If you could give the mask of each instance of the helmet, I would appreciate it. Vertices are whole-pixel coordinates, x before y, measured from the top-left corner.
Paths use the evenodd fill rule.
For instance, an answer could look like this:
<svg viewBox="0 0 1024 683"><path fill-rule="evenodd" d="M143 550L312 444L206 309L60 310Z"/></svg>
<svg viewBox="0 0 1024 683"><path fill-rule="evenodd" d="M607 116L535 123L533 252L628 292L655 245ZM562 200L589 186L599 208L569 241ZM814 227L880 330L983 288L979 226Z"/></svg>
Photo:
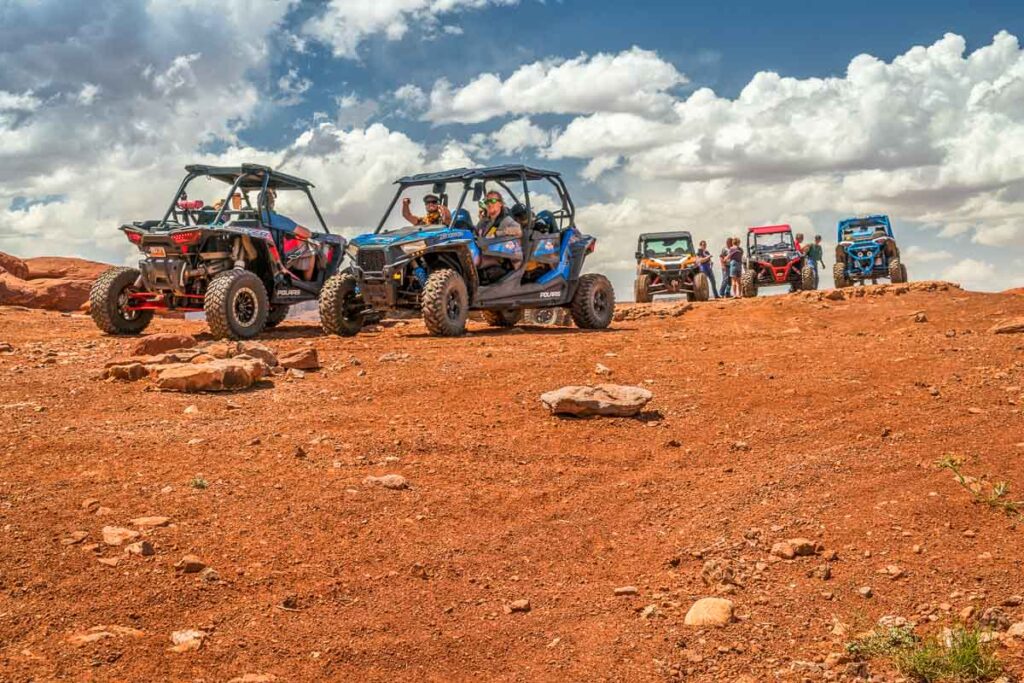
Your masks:
<svg viewBox="0 0 1024 683"><path fill-rule="evenodd" d="M527 210L525 206L519 203L516 203L510 208L509 213L512 218L518 221L526 220L527 215Z"/></svg>
<svg viewBox="0 0 1024 683"><path fill-rule="evenodd" d="M468 211L464 209L460 209L453 215L452 227L459 229L473 229L474 226L470 215Z"/></svg>
<svg viewBox="0 0 1024 683"><path fill-rule="evenodd" d="M536 221L538 227L542 232L554 233L558 232L557 222L552 212L544 209L537 214Z"/></svg>

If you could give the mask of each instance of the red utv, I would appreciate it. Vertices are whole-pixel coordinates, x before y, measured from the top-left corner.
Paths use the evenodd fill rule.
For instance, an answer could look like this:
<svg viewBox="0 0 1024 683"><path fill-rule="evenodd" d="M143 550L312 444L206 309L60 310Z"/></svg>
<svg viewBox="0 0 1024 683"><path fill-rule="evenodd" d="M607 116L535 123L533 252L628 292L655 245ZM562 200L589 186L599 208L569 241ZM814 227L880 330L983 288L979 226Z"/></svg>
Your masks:
<svg viewBox="0 0 1024 683"><path fill-rule="evenodd" d="M750 227L747 234L747 246L745 268L741 278L741 291L743 297L756 297L759 287L789 285L792 291L802 290L813 290L817 288L817 274L808 262L805 254L798 249L789 225Z"/></svg>

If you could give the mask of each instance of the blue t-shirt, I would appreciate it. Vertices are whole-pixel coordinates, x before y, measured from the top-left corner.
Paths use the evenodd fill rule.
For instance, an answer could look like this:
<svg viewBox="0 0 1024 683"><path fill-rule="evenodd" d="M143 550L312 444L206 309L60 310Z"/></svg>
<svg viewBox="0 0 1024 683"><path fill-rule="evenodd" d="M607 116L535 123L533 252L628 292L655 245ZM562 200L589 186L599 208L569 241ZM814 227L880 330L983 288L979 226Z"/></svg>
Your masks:
<svg viewBox="0 0 1024 683"><path fill-rule="evenodd" d="M270 227L288 232L294 232L298 224L289 218L277 213L264 211L263 214L263 220L264 224Z"/></svg>

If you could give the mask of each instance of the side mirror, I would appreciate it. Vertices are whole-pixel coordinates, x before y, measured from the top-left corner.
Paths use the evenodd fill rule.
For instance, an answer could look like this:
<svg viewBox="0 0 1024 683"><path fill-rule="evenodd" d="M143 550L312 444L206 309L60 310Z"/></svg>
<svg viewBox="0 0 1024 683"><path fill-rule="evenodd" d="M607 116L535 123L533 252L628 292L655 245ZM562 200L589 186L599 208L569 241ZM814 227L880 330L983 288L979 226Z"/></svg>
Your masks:
<svg viewBox="0 0 1024 683"><path fill-rule="evenodd" d="M484 183L481 181L479 181L474 184L473 189L473 202L479 202L483 198L484 194Z"/></svg>
<svg viewBox="0 0 1024 683"><path fill-rule="evenodd" d="M641 260L643 255L642 254L640 251L636 251L638 252L635 252L635 258L638 262L639 261Z"/></svg>
<svg viewBox="0 0 1024 683"><path fill-rule="evenodd" d="M442 195L445 193L446 183L437 182L432 185L432 193L438 195Z"/></svg>

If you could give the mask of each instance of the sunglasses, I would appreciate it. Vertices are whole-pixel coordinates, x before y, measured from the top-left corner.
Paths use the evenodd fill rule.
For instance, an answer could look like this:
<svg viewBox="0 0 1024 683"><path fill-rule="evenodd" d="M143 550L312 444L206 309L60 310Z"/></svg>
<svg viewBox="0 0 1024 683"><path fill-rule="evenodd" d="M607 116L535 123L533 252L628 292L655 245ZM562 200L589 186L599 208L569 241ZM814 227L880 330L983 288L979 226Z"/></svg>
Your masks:
<svg viewBox="0 0 1024 683"><path fill-rule="evenodd" d="M486 205L490 205L499 203L503 203L501 199L493 198L489 198L482 201L481 204Z"/></svg>
<svg viewBox="0 0 1024 683"><path fill-rule="evenodd" d="M439 202L432 200L424 202L426 206L434 206L438 205Z"/></svg>

